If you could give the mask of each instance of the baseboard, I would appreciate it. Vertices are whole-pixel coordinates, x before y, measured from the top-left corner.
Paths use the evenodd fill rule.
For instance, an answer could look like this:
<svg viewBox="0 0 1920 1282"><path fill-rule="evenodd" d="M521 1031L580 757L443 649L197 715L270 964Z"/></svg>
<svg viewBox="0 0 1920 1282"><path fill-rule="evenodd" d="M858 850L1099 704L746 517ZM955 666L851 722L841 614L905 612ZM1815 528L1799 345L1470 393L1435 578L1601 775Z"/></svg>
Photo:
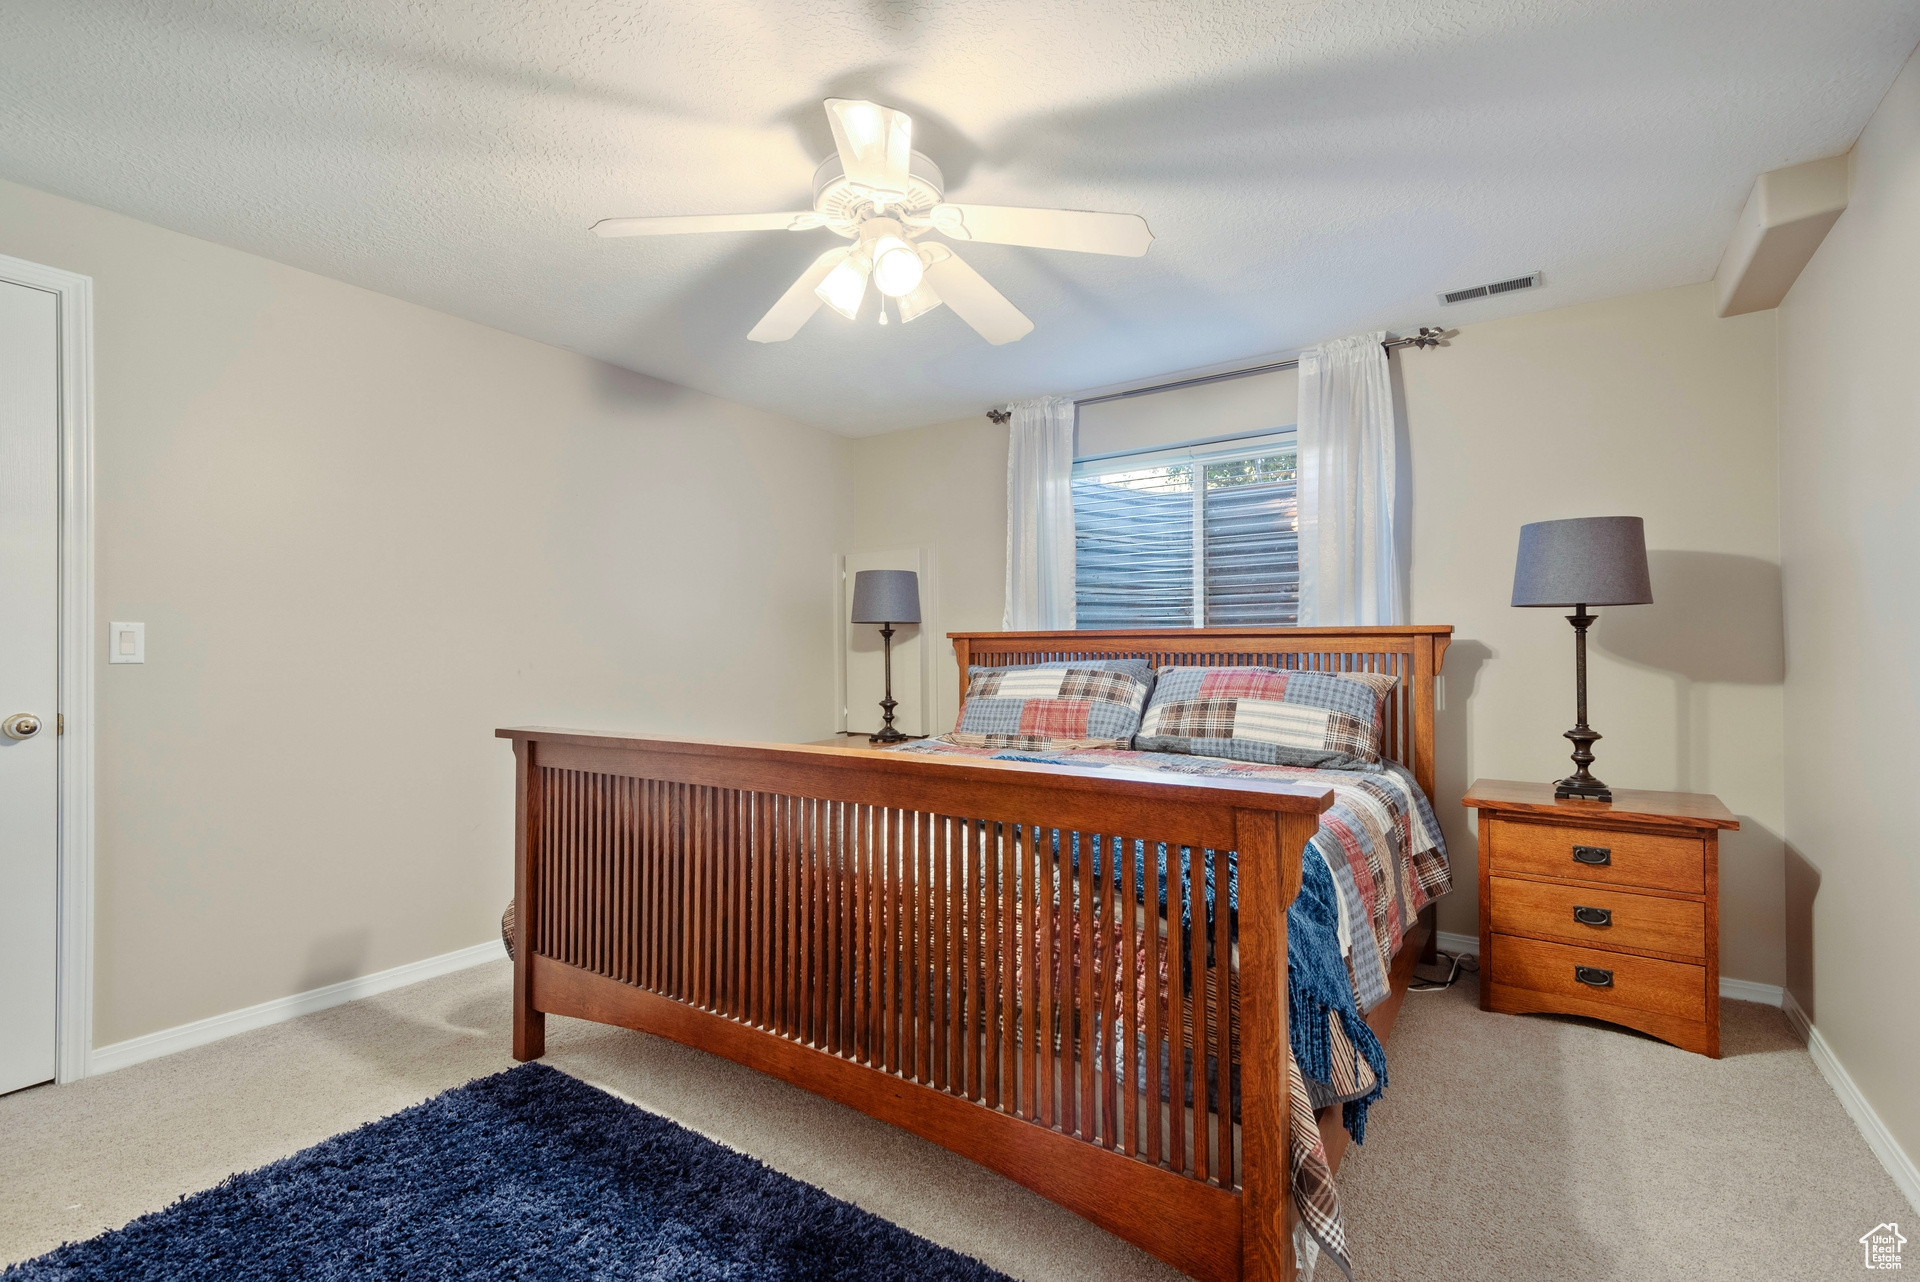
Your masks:
<svg viewBox="0 0 1920 1282"><path fill-rule="evenodd" d="M1808 1051L1817 1069L1830 1086L1872 1151L1916 1213L1920 1215L1920 1170L1886 1126L1821 1034L1789 993L1783 1007L1791 1024L1806 1037Z"/></svg>
<svg viewBox="0 0 1920 1282"><path fill-rule="evenodd" d="M1799 1038L1804 1042L1811 1041L1812 1027L1810 1020L1791 992L1787 990L1783 997L1782 1006L1783 1012Z"/></svg>
<svg viewBox="0 0 1920 1282"><path fill-rule="evenodd" d="M1751 981L1722 977L1719 985L1722 999L1754 1002L1777 1007L1783 1006L1784 991L1780 986L1763 984ZM1478 954L1480 947L1479 935L1439 931L1436 935L1436 944L1440 951L1452 954Z"/></svg>
<svg viewBox="0 0 1920 1282"><path fill-rule="evenodd" d="M1723 1000L1736 1000L1756 1003L1781 1008L1785 997L1783 987L1722 976L1720 983L1720 995Z"/></svg>
<svg viewBox="0 0 1920 1282"><path fill-rule="evenodd" d="M86 1075L95 1076L374 995L506 957L503 944L497 939L478 945L344 981L94 1049L87 1056Z"/></svg>

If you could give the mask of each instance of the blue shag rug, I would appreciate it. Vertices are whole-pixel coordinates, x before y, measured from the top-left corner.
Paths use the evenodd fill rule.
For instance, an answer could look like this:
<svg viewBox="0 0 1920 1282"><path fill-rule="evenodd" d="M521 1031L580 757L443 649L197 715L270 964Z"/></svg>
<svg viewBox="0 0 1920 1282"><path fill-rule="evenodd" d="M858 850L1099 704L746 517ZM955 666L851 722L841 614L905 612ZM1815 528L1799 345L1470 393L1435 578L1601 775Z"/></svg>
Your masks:
<svg viewBox="0 0 1920 1282"><path fill-rule="evenodd" d="M548 1067L529 1064L472 1083L189 1197L121 1228L0 1271L5 1282L181 1282L185 1280L593 1279L1001 1279L997 1272Z"/></svg>

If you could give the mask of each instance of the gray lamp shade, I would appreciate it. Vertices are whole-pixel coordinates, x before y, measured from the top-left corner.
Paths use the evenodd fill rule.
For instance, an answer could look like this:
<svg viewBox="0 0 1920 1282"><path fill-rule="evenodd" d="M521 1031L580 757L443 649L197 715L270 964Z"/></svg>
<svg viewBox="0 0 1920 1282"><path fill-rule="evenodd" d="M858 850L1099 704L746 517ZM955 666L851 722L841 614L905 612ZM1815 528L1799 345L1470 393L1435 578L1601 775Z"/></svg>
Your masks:
<svg viewBox="0 0 1920 1282"><path fill-rule="evenodd" d="M1622 516L1555 520L1524 525L1521 529L1511 605L1517 607L1556 607L1643 604L1653 602L1645 545L1643 518Z"/></svg>
<svg viewBox="0 0 1920 1282"><path fill-rule="evenodd" d="M917 572L904 570L857 571L855 577L851 623L919 623L921 618L917 576Z"/></svg>

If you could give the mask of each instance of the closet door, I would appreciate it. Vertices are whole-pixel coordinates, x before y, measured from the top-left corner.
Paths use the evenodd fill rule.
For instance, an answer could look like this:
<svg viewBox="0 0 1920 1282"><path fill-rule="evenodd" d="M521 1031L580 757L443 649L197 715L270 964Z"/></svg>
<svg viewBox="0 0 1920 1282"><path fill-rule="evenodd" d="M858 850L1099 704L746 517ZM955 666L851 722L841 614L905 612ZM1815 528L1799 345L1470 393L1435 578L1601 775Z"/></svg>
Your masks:
<svg viewBox="0 0 1920 1282"><path fill-rule="evenodd" d="M52 1080L56 1073L56 929L58 848L58 664L59 622L58 447L59 436L57 298L49 292L0 280L0 732L0 923L0 1094Z"/></svg>

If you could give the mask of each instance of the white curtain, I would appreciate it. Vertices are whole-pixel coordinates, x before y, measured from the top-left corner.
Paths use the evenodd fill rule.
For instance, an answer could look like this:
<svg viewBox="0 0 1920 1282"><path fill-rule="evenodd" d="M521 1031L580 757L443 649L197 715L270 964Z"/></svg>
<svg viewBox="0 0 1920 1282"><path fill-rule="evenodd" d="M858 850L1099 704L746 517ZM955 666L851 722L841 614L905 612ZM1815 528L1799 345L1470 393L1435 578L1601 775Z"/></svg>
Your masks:
<svg viewBox="0 0 1920 1282"><path fill-rule="evenodd" d="M1011 405L1007 508L1008 518L1004 628L1008 630L1063 630L1075 627L1075 552L1071 476L1076 408L1069 397L1044 397Z"/></svg>
<svg viewBox="0 0 1920 1282"><path fill-rule="evenodd" d="M1298 501L1300 588L1299 623L1304 626L1384 625L1402 623L1403 572L1398 560L1395 525L1396 497L1395 417L1384 331L1335 340L1301 354L1297 422L1299 453Z"/></svg>

